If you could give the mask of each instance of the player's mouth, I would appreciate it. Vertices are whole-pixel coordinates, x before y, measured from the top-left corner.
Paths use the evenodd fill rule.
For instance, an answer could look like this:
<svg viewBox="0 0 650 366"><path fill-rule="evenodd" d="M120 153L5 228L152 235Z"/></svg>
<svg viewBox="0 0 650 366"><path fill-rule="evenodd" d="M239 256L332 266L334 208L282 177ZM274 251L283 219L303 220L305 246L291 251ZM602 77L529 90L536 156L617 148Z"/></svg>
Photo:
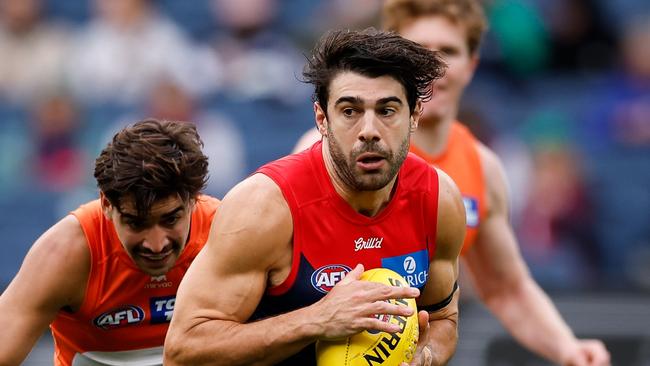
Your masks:
<svg viewBox="0 0 650 366"><path fill-rule="evenodd" d="M363 170L369 171L373 170L377 170L383 167L387 160L381 155L376 153L363 153L357 157L356 162L357 166Z"/></svg>
<svg viewBox="0 0 650 366"><path fill-rule="evenodd" d="M174 249L170 249L160 253L137 253L138 257L146 264L149 266L157 267L164 266L171 257L174 252Z"/></svg>

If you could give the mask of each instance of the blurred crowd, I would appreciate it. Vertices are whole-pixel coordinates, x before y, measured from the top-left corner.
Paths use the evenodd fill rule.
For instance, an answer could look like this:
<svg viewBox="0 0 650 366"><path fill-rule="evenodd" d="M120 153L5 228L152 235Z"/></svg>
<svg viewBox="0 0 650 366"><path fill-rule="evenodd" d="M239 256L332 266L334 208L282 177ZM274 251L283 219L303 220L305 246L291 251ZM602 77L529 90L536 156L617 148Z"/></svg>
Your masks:
<svg viewBox="0 0 650 366"><path fill-rule="evenodd" d="M97 196L92 173L94 158L120 127L148 116L196 122L210 160L210 179L207 192L221 197L236 183L264 163L289 153L298 137L313 124L311 88L300 81L305 52L324 31L333 28L380 27L381 0L0 0L0 232L4 238L0 285L5 285L17 270L20 260L41 230L81 203ZM650 291L650 3L644 0L485 0L491 30L483 41L481 66L464 99L460 119L501 156L508 172L512 198L512 218L526 259L538 281L547 289L566 290L630 289Z"/></svg>

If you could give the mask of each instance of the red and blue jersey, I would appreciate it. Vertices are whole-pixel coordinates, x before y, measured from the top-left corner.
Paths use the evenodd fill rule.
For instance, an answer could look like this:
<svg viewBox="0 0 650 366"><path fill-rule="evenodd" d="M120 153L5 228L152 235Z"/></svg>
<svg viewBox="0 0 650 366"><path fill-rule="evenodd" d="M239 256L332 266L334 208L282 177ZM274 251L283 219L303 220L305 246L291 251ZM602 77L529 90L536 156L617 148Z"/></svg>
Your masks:
<svg viewBox="0 0 650 366"><path fill-rule="evenodd" d="M279 186L290 209L293 223L293 254L290 274L284 282L267 290L251 319L257 319L280 314L313 304L321 298L357 264L362 263L366 270L380 267L392 269L403 276L412 287L423 288L428 279L429 263L434 254L438 211L438 176L436 170L417 156L409 153L398 173L398 178L389 204L375 217L367 217L357 212L336 192L326 168L322 155L322 143L318 142L309 149L265 165L257 172L267 175ZM314 364L313 347L307 347L303 352L288 360L286 364Z"/></svg>

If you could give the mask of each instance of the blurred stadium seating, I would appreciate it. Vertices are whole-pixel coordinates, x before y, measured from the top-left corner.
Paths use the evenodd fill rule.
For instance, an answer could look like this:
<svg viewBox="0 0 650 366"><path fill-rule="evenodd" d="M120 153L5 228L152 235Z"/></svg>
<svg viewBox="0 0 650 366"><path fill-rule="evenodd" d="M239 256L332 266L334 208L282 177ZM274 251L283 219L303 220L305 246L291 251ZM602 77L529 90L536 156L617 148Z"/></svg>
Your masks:
<svg viewBox="0 0 650 366"><path fill-rule="evenodd" d="M492 25L482 50L483 61L462 105L461 118L503 158L512 186L514 211L513 221L522 239L529 230L525 216L526 208L540 198L529 196L540 152L559 148L577 157L580 183L584 190L585 217L553 217L550 224L557 235L549 242L522 240L522 250L536 279L555 298L562 313L580 334L603 337L612 350L616 366L650 366L650 164L650 56L637 40L638 47L623 47L633 34L650 42L650 3L646 0L502 0L489 2L488 12ZM321 14L335 12L326 0L273 1L270 20L256 25L254 29L237 30L217 17L211 0L161 0L148 2L177 26L192 57L217 69L214 82L192 92L201 110L219 113L232 121L245 139L246 175L266 162L287 154L299 136L314 123L308 88L300 82L300 66L288 55L305 53L326 25ZM83 176L62 187L46 180L37 163L40 156L33 111L41 96L17 100L10 98L10 85L2 79L4 63L0 61L0 236L0 290L13 278L31 244L46 228L81 203L96 196L91 166L118 119L126 115L142 118L144 100L125 103L110 99L92 103L74 99L79 114L71 134L83 159L78 160ZM513 343L497 323L476 303L466 302L463 311L459 349L453 365L546 365ZM94 3L101 0L45 0L39 24L63 24L73 45L97 14ZM274 56L274 66L284 62L295 69L280 76L290 84L272 86L267 74L238 75L232 70L264 64L242 65L232 61L236 52L224 52L222 48ZM587 13L570 40L554 19L570 2ZM25 365L49 364L52 348L46 335ZM69 96L66 71L60 73L61 88L48 92ZM5 24L0 23L0 44L13 37ZM508 23L513 13L531 21ZM243 86L256 89L249 94L231 92ZM375 21L377 13L367 13L366 23ZM208 76L191 74L182 76L199 80ZM569 18L564 25L580 21Z"/></svg>

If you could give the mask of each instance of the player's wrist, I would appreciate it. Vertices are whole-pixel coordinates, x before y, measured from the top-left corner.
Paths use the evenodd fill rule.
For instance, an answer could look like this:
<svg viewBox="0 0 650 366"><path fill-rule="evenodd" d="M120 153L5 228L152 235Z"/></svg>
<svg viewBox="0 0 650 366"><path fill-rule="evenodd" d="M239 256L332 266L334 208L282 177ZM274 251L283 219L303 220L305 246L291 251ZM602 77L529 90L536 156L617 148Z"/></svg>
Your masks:
<svg viewBox="0 0 650 366"><path fill-rule="evenodd" d="M570 365L572 361L580 351L580 347L579 342L575 337L571 337L571 338L565 341L561 342L561 346L559 351L556 357L552 361L560 365Z"/></svg>
<svg viewBox="0 0 650 366"><path fill-rule="evenodd" d="M325 336L326 332L325 324L322 321L322 317L318 316L319 312L317 308L316 304L299 309L294 312L294 318L297 322L297 326L295 327L298 338L314 341L321 339Z"/></svg>

